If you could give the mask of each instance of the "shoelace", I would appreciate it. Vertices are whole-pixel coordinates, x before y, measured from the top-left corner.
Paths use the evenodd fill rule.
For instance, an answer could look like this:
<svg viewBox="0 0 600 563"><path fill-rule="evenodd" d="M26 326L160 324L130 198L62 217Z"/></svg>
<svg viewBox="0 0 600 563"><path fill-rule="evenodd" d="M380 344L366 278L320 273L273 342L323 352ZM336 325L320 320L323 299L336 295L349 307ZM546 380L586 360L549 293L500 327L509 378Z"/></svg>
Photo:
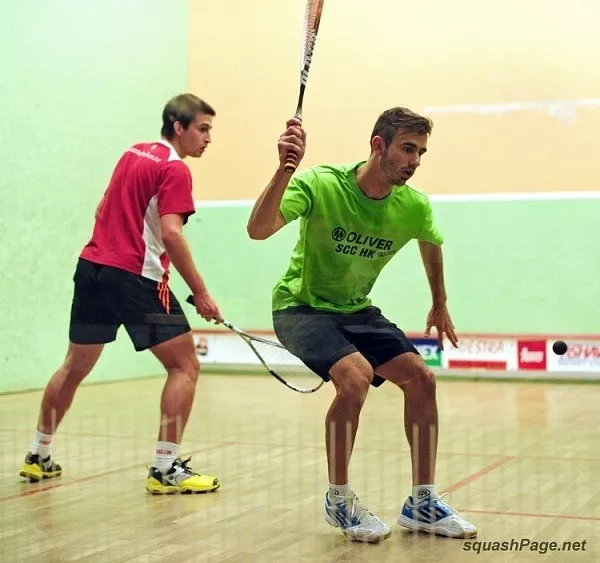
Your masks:
<svg viewBox="0 0 600 563"><path fill-rule="evenodd" d="M373 513L366 508L366 506L361 503L356 495L355 495L347 499L352 507L350 512L352 516L357 518L361 522L363 522L363 517L367 517L364 519L367 521L372 521L376 518Z"/></svg>
<svg viewBox="0 0 600 563"><path fill-rule="evenodd" d="M179 463L177 463L186 474L192 475L197 474L189 467L188 463L189 464L191 460L191 456L186 459L182 461L180 457L177 461Z"/></svg>
<svg viewBox="0 0 600 563"><path fill-rule="evenodd" d="M431 498L438 500L449 506L449 502L451 501L452 497L450 493L444 493Z"/></svg>
<svg viewBox="0 0 600 563"><path fill-rule="evenodd" d="M434 501L436 500L444 504L447 509L455 516L460 517L458 518L463 518L461 514L454 508L449 504L452 498L450 493L445 493L431 497L431 500Z"/></svg>
<svg viewBox="0 0 600 563"><path fill-rule="evenodd" d="M50 456L46 459L42 459L41 456L39 457L41 468L45 471L52 471L56 470L57 466L57 464L52 460Z"/></svg>

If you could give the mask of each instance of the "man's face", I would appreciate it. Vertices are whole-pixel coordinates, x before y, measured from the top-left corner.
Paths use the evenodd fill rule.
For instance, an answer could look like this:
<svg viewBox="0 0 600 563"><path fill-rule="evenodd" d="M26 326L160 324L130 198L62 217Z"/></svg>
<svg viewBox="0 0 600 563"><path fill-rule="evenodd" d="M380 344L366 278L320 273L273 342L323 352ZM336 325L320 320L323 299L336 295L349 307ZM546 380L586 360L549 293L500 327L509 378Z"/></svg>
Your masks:
<svg viewBox="0 0 600 563"><path fill-rule="evenodd" d="M208 145L211 141L210 132L212 128L212 116L201 113L197 113L194 119L189 125L187 129L179 128L179 141L182 152L187 156L196 157L200 157L203 153Z"/></svg>
<svg viewBox="0 0 600 563"><path fill-rule="evenodd" d="M421 158L427 150L428 135L418 135L399 131L394 138L391 144L383 150L379 162L381 170L387 183L394 185L404 185L412 176L421 162ZM383 140L380 138L380 147L383 148Z"/></svg>

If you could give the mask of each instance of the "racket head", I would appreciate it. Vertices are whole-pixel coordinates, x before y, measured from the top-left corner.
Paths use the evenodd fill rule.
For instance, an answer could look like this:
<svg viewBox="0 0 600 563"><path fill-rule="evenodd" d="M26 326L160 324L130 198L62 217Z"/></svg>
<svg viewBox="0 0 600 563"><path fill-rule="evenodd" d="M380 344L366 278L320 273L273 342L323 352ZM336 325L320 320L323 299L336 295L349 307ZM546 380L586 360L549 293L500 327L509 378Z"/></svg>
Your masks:
<svg viewBox="0 0 600 563"><path fill-rule="evenodd" d="M223 324L239 335L249 346L265 369L275 378L289 388L300 393L312 393L318 390L326 382L320 376L310 369L296 356L290 352L278 341L249 334L224 320Z"/></svg>
<svg viewBox="0 0 600 563"><path fill-rule="evenodd" d="M221 324L242 338L251 349L264 368L276 379L292 390L305 394L313 393L322 387L325 382L320 376L311 370L298 358L290 352L278 341L250 334L239 328L227 320L223 320ZM186 298L187 303L194 305L193 295Z"/></svg>
<svg viewBox="0 0 600 563"><path fill-rule="evenodd" d="M302 34L301 65L301 84L305 85L308 77L308 73L310 69L315 44L320 24L324 2L324 0L307 0L305 11Z"/></svg>
<svg viewBox="0 0 600 563"><path fill-rule="evenodd" d="M263 366L270 374L287 387L297 392L305 394L313 393L322 387L326 381L310 369L299 359L278 342L242 333L244 338Z"/></svg>
<svg viewBox="0 0 600 563"><path fill-rule="evenodd" d="M301 71L300 80L300 90L295 117L302 119L303 104L304 94L309 74L317 36L320 25L324 2L324 0L307 0L305 10L302 34L301 63L300 64ZM298 155L290 150L286 158L286 163L283 169L288 173L294 173L297 167Z"/></svg>

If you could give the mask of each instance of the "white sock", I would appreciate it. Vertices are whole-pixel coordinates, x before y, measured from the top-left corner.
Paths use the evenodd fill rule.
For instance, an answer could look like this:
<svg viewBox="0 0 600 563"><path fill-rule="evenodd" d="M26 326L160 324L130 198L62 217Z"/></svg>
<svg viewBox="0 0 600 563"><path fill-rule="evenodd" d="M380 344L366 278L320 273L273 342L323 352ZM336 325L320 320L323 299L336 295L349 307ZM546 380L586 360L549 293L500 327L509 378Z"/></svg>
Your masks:
<svg viewBox="0 0 600 563"><path fill-rule="evenodd" d="M42 433L37 430L31 447L31 452L34 454L39 454L42 459L48 458L51 454L51 443L52 435Z"/></svg>
<svg viewBox="0 0 600 563"><path fill-rule="evenodd" d="M341 497L345 496L352 490L350 484L339 485L329 483L329 494L333 496L341 496Z"/></svg>
<svg viewBox="0 0 600 563"><path fill-rule="evenodd" d="M425 484L413 486L412 491L412 497L413 503L417 504L431 497L436 495L436 488L434 484Z"/></svg>
<svg viewBox="0 0 600 563"><path fill-rule="evenodd" d="M180 446L177 444L168 442L158 441L156 446L156 450L154 466L162 472L164 473L170 469L173 463L180 455Z"/></svg>

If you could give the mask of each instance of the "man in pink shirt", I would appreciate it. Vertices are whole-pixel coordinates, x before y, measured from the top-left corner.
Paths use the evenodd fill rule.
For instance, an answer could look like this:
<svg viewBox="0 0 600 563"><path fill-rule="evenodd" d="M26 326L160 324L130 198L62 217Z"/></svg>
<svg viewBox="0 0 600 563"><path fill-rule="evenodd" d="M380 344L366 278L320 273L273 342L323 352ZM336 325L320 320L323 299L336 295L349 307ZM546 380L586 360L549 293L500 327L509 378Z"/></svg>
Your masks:
<svg viewBox="0 0 600 563"><path fill-rule="evenodd" d="M183 159L189 156L199 158L208 146L215 112L211 105L191 94L182 94L171 99L163 109L161 140L136 144L127 149L117 163L108 187L97 209L92 236L80 255L73 278L74 286L67 354L63 364L48 382L42 401L36 435L20 472L20 476L36 481L61 475L63 469L51 459L51 439L69 407L79 385L92 370L107 343L115 341L119 326L124 325L136 351L150 350L167 370L167 377L161 398L161 417L155 460L149 471L146 489L154 494L215 491L220 485L218 478L196 473L179 457L180 442L192 407L199 367L189 324L150 324L148 315L184 315L183 310L168 286L170 263L176 268L191 290L198 313L206 320L220 322L221 315L193 261L189 246L183 234L183 226L195 211L191 174Z"/></svg>

